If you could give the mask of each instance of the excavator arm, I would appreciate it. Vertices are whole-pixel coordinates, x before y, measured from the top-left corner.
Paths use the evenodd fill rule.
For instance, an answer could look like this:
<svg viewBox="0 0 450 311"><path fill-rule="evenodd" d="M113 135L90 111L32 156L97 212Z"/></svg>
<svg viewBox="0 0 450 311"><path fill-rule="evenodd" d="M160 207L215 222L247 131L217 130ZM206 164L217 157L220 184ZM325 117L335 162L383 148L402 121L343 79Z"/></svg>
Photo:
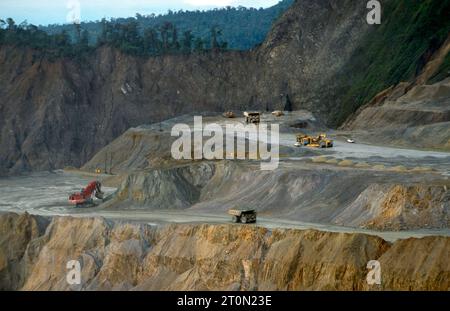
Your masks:
<svg viewBox="0 0 450 311"><path fill-rule="evenodd" d="M69 196L69 203L77 206L78 207L82 206L86 204L93 203L92 196L95 195L95 197L99 199L103 199L103 193L101 190L101 183L97 181L92 181L83 189L79 192L74 193Z"/></svg>

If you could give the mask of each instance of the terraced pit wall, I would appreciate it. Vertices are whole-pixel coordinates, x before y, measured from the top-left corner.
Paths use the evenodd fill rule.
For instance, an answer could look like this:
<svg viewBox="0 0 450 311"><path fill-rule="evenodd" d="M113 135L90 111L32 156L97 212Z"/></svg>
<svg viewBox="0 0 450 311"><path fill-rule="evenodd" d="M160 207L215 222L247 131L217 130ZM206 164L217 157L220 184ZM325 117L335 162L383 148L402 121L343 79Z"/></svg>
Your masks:
<svg viewBox="0 0 450 311"><path fill-rule="evenodd" d="M217 290L448 290L450 285L450 237L440 237L400 240L391 244L380 238L366 235L294 230L269 230L261 227L233 225L169 225L160 227L107 221L100 218L84 218L56 217L48 220L26 214L2 214L0 221L0 289L5 290ZM368 285L366 279L368 271L366 267L369 260L379 260L382 270L382 285ZM66 265L69 260L78 260L81 265L81 285L69 285L66 280Z"/></svg>

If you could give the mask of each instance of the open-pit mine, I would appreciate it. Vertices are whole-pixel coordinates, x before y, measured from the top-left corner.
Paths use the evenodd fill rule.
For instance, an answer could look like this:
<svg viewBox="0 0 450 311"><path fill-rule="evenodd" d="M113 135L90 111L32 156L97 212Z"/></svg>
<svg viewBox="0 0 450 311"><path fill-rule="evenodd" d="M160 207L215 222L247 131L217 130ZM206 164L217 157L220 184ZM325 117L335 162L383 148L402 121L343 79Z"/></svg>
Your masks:
<svg viewBox="0 0 450 311"><path fill-rule="evenodd" d="M0 290L46 291L137 290L295 291L302 290L395 291L450 291L450 23L448 17L450 1L382 1L380 23L367 24L367 1L333 0L286 0L271 9L249 10L246 23L257 13L261 22L270 14L274 22L259 44L240 50L227 18L221 25L233 44L230 48L219 40L222 33L211 24L211 30L203 29L210 18L197 21L204 14L240 16L247 8L196 12L197 19L189 19L185 12L79 24L73 33L69 24L37 27L0 20ZM212 31L211 39L194 39L185 28L177 40L177 17L192 24L196 37ZM176 23L145 29L152 21L173 17ZM254 34L242 23L237 24L241 41ZM98 40L88 40L93 33L100 34ZM272 13L283 5L279 16ZM271 129L262 135L261 128Z"/></svg>

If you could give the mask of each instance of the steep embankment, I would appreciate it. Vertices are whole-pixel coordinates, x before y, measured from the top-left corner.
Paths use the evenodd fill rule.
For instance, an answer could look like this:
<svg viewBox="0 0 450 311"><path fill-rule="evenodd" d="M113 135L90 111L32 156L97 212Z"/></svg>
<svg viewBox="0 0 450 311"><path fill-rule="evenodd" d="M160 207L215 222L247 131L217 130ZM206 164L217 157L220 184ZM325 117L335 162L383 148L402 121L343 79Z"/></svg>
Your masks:
<svg viewBox="0 0 450 311"><path fill-rule="evenodd" d="M145 205L145 208L150 208L159 209L163 208L174 209L180 209L187 208L199 201L202 189L205 187L214 174L215 166L207 164L199 164L197 165L183 166L170 169L157 169L142 173L129 174L118 191L115 198L118 202L127 200L127 204L134 203L137 205Z"/></svg>
<svg viewBox="0 0 450 311"><path fill-rule="evenodd" d="M238 207L255 208L263 216L317 223L383 230L402 230L420 228L450 228L450 183L445 180L436 180L433 173L390 171L371 173L370 169L355 170L337 169L331 167L281 167L274 171L260 171L259 166L244 162L220 161L202 161L167 167L135 169L128 167L129 173L122 175L122 182L113 198L104 207L110 208L158 210L175 209L187 209L204 213L225 214L228 209ZM123 163L129 163L128 159Z"/></svg>
<svg viewBox="0 0 450 311"><path fill-rule="evenodd" d="M168 135L172 123L192 121L190 117L181 117L161 123L161 132L158 124L130 129L103 149L82 167L84 171L93 172L98 168L117 175L112 178L117 182L118 190L113 200L107 202L108 207L150 209L191 209L199 212L225 214L228 209L236 207L256 208L261 215L309 222L386 230L401 230L419 228L450 228L450 181L440 176L429 167L423 167L413 159L397 158L391 160L387 154L379 153L384 157L361 159L336 159L329 156L314 156L319 150L299 148L293 150L281 149L280 154L283 158L278 169L271 171L261 171L259 162L243 161L173 160L169 149L174 138ZM204 122L222 122L227 119L215 116L209 119L204 117ZM291 163L289 154L300 160Z"/></svg>
<svg viewBox="0 0 450 311"><path fill-rule="evenodd" d="M450 285L450 261L450 239L442 237L400 240L392 244L386 242L379 238L365 235L322 232L310 230L272 230L251 226L227 225L170 225L162 227L153 227L142 224L114 223L99 219L79 219L67 217L57 217L39 227L46 228L45 233L37 231L41 218L28 215L7 214L0 216L0 229L2 233L0 243L0 289L52 290L238 290L447 290ZM66 281L66 263L71 260L78 260L82 268L82 285L69 285ZM382 285L369 286L366 282L367 264L371 260L379 260L382 271ZM25 232L20 237L14 231Z"/></svg>
<svg viewBox="0 0 450 311"><path fill-rule="evenodd" d="M225 214L228 209L236 207L256 208L261 215L309 222L389 230L401 230L419 228L450 228L450 181L440 176L429 167L421 166L421 161L399 157L391 160L387 154L380 153L381 157L374 157L363 159L336 159L331 156L313 156L321 151L307 148L299 148L292 150L280 149L283 160L275 171L260 171L260 163L247 160L226 161L190 160L174 161L169 149L174 138L168 135L172 123L192 121L190 117L181 117L161 123L161 132L158 124L130 129L103 149L82 167L84 171L93 172L98 168L117 175L113 177L118 188L115 198L107 203L109 207L149 209L191 209L199 212ZM216 116L209 119L204 117L204 122L222 122L227 119ZM291 162L289 154L299 160Z"/></svg>
<svg viewBox="0 0 450 311"><path fill-rule="evenodd" d="M450 5L450 1L385 1L383 8L383 22L381 26L369 26L366 22L366 2L346 0L297 0L292 6L275 24L262 45L253 51L203 55L171 56L143 59L131 57L107 48L98 49L80 64L68 59L59 59L52 62L32 51L8 47L0 48L0 174L11 173L34 169L60 168L66 165L80 166L101 148L130 127L194 111L222 111L230 109L283 109L288 99L294 109L307 108L317 113L326 120L335 124L344 120L372 95L391 85L410 78L420 71L429 59L428 55L440 46L448 33L449 23L445 15Z"/></svg>
<svg viewBox="0 0 450 311"><path fill-rule="evenodd" d="M359 109L357 113L347 120L342 129L352 131L353 135L359 139L370 143L402 146L408 148L414 148L450 150L450 78L431 85L418 85L414 86L404 83L388 89L381 93L368 104Z"/></svg>
<svg viewBox="0 0 450 311"><path fill-rule="evenodd" d="M370 102L358 109L358 111L348 118L341 128L345 130L357 131L359 139L380 144L393 144L407 147L443 149L450 150L450 78L435 83L431 82L445 70L446 63L450 50L450 35L446 41L432 56L421 73L411 82L403 82L390 87L376 95Z"/></svg>
<svg viewBox="0 0 450 311"><path fill-rule="evenodd" d="M337 81L341 81L336 85L339 90L337 98L329 98L338 108L332 118L335 124L342 124L351 113L355 112L360 106L371 101L374 96L383 90L404 81L411 82L425 71L434 75L434 70L439 73L434 82L441 80L450 74L437 68L431 71L425 67L444 43L450 33L450 21L447 13L450 9L450 0L436 1L431 0L421 1L383 1L382 5L383 9L382 23L374 29L371 33L363 38L359 48L354 51L350 61L339 74L328 81L332 85Z"/></svg>
<svg viewBox="0 0 450 311"><path fill-rule="evenodd" d="M176 56L143 60L124 55L107 48L100 49L83 65L78 65L68 60L59 60L53 63L43 60L35 60L32 52L19 52L15 49L3 48L0 52L0 63L2 67L0 74L1 89L0 128L1 133L0 166L3 172L17 172L29 169L44 169L62 167L66 165L81 166L100 148L132 126L159 120L175 115L195 111L214 110L219 111L224 107L237 108L238 103L248 102L251 85L243 86L240 81L251 81L248 76L251 61L247 56L237 53L229 53L225 55L195 56L190 57Z"/></svg>

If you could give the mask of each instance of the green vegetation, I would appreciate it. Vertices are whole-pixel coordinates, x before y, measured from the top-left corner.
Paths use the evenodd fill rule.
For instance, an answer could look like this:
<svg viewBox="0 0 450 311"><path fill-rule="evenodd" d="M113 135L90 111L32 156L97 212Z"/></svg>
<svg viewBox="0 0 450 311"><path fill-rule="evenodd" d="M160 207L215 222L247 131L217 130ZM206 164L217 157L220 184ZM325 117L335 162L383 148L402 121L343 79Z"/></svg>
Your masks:
<svg viewBox="0 0 450 311"><path fill-rule="evenodd" d="M351 84L341 91L344 95L335 118L332 122L335 126L342 123L351 114L381 91L392 85L412 79L423 67L430 56L444 42L450 31L450 19L448 15L450 11L450 0L390 0L383 3L382 24L378 26L370 33L361 46L352 57L351 64L342 75Z"/></svg>
<svg viewBox="0 0 450 311"><path fill-rule="evenodd" d="M272 24L294 1L292 0L283 0L275 6L264 9L260 9L240 7L229 7L204 11L181 11L176 12L170 11L166 14L160 15L146 15L136 14L136 17L111 19L107 22L114 24L127 24L131 23L136 24L138 31L142 34L148 29L160 29L164 24L169 23L173 25L177 29L179 34L183 34L189 32L196 38L203 41L207 47L210 43L211 28L215 28L220 29L222 34L221 39L228 44L228 49L245 50L252 48L263 41ZM101 36L104 21L82 22L81 28L88 31L92 46L96 43L96 39ZM69 25L50 25L39 28L51 34L56 34L61 33L64 29L73 39L75 36L74 28Z"/></svg>
<svg viewBox="0 0 450 311"><path fill-rule="evenodd" d="M108 45L116 48L128 54L139 56L152 56L172 54L189 54L195 52L199 53L212 51L219 52L227 49L227 43L221 40L221 31L216 27L210 28L210 41L207 42L199 38L195 38L190 31L185 31L180 40L177 28L168 21L158 28L146 28L143 33L139 32L137 22L133 21L125 24L114 23L102 20L102 31L97 41L96 46ZM0 45L4 44L31 48L44 53L51 58L64 57L81 58L96 48L89 44L89 32L82 28L80 24L71 25L75 35L71 36L63 29L61 33L50 35L34 26L25 22L18 25L9 17L6 21L0 20Z"/></svg>
<svg viewBox="0 0 450 311"><path fill-rule="evenodd" d="M208 41L193 36L191 30L186 30L180 35L179 31L173 24L166 22L157 28L147 28L142 32L139 31L139 27L137 21L131 21L125 24L119 23L115 23L104 20L102 22L102 31L97 41L97 45L107 45L112 46L128 54L140 56L152 56L172 54L190 54L194 52L199 53L211 51L216 52L227 50L227 43L221 40L221 30L216 27L210 28L210 35Z"/></svg>
<svg viewBox="0 0 450 311"><path fill-rule="evenodd" d="M39 30L37 26L29 24L25 22L17 25L13 19L9 18L4 21L0 19L0 45L12 45L22 47L28 47L45 53L50 59L63 56L66 57L81 58L93 49L93 48L88 45L89 38L87 32L80 29L78 24L72 27L77 28L77 34L75 42L70 37L65 30L58 34L52 35L48 35L45 31Z"/></svg>
<svg viewBox="0 0 450 311"><path fill-rule="evenodd" d="M182 54L218 52L230 49L246 49L251 48L263 41L273 21L287 8L292 4L293 0L284 0L277 5L267 9L227 8L208 11L182 12L170 12L165 15L157 15L143 16L138 14L133 18L106 20L75 25L53 25L45 27L38 27L24 23L17 25L12 19L0 20L0 45L4 44L30 47L53 57L82 57L99 46L105 45L114 47L126 53L142 57L172 54ZM334 78L341 85L335 107L335 113L330 123L335 126L341 124L362 105L368 102L379 92L402 81L412 80L423 68L431 56L442 44L450 33L450 20L447 15L450 10L450 0L385 0L383 4L382 24L374 26L353 55L344 71ZM450 68L450 56L448 55L438 71L428 82L437 82L449 76ZM288 111L292 106L288 97L284 106Z"/></svg>
<svg viewBox="0 0 450 311"><path fill-rule="evenodd" d="M267 9L259 9L239 7L235 8L230 7L205 11L184 11L174 12L170 11L164 15L155 15L143 16L137 13L135 18L123 18L69 25L52 25L44 27L39 27L24 22L18 25L10 18L0 21L0 45L11 45L31 48L44 54L51 59L61 57L82 58L99 46L108 45L116 48L125 53L137 56L153 56L173 54L186 54L224 51L230 48L235 49L248 49L263 41L274 19L290 6L293 0L284 0L277 5Z"/></svg>

